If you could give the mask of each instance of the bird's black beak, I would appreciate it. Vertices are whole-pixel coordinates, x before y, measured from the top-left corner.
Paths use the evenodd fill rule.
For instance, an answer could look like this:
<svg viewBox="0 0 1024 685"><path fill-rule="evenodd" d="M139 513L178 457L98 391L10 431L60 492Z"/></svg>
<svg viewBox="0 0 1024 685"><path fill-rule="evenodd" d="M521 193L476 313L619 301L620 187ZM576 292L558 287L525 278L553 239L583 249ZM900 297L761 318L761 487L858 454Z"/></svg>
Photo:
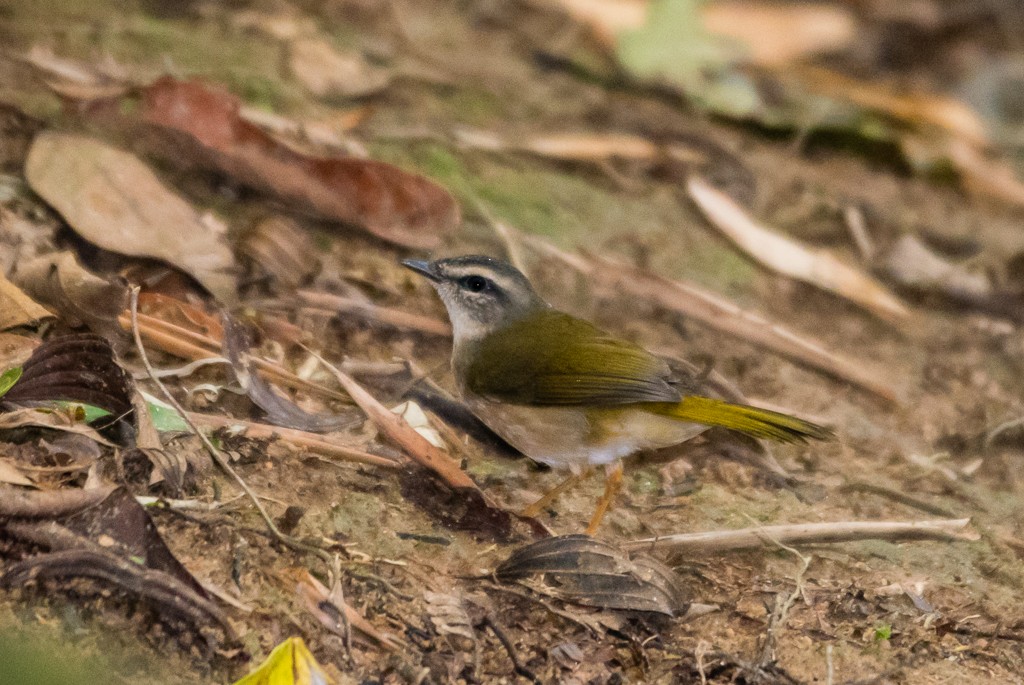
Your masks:
<svg viewBox="0 0 1024 685"><path fill-rule="evenodd" d="M403 260L402 265L434 282L439 282L441 279L439 275L434 271L430 262L419 260Z"/></svg>

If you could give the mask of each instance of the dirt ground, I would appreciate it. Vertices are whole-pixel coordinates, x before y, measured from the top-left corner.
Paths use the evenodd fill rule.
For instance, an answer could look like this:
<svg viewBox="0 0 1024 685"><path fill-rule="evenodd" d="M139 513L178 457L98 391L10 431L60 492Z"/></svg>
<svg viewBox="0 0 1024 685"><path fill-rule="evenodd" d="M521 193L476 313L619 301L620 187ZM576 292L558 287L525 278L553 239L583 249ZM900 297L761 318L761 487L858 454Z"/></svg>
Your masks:
<svg viewBox="0 0 1024 685"><path fill-rule="evenodd" d="M229 613L242 643L210 655L139 604L85 588L7 591L0 596L0 624L12 644L61 642L71 656L114 682L231 682L291 634L301 636L340 683L522 682L509 655L544 683L1008 683L1024 681L1022 442L985 445L985 431L1023 415L1024 341L1018 324L976 313L917 304L910 325L888 326L837 298L759 269L709 228L674 179L626 164L609 171L522 155L462 149L450 135L461 128L494 131L511 140L548 131L628 131L667 140L707 141L719 150L707 162L719 181L754 182L751 212L773 226L857 261L841 219L844 207L861 206L879 243L911 230L979 244L982 259L1001 265L1024 248L1020 211L972 198L953 184L913 177L884 150L859 153L812 137L804 143L695 113L670 95L590 79L538 55L568 30L529 3L399 3L400 17L367 2L296 3L332 39L400 66L392 86L366 103L370 113L356 133L374 157L419 170L452 190L465 209L465 225L431 256L479 252L503 256L505 247L476 206L524 232L543 235L562 247L617 255L664 277L689 279L873 369L901 391L896 405L632 297L596 297L586 279L531 258L532 276L548 300L646 346L712 365L755 402L788 408L836 428L835 442L773 447L777 460L808 488L780 488L756 468L723 458L710 443L628 460L624 490L599 535L610 542L667 534L784 523L969 517L980 539L972 542L861 542L779 549L668 559L694 601L719 607L692 620L616 615L533 598L522 587L498 585L487 575L526 539L499 542L448 528L403 493L402 479L390 472L326 461L261 442L229 440L240 473L279 517L290 504L306 509L295 534L341 543L344 598L379 629L399 636L407 647L391 654L358 642L347 660L343 643L307 614L277 573L293 566L324 572L320 561L270 543L253 508L215 468L200 472L189 498L230 502L213 513L152 514L170 548L196 577L228 589L253 611ZM121 62L222 81L252 104L298 118L323 116L326 110L281 73L282 47L233 27L226 17L240 9L180 2L161 10L141 2L14 2L0 14L0 36L17 50L44 43L63 56L92 61L107 53ZM446 318L431 289L396 265L408 252L309 221L335 272L381 304ZM446 340L390 331L353 320L296 319L331 360L411 359L450 389ZM502 506L521 508L563 477L468 439L461 450L472 478ZM197 206L214 207L237 233L271 203L168 173ZM459 598L473 611L497 617L508 647L487 627L467 637L439 633L426 592ZM581 532L601 486L596 477L563 496L543 520L557 534ZM19 67L0 70L0 94L57 128L67 125L49 95L35 94ZM350 442L378 450L392 449L354 409ZM45 225L58 219L23 189L8 205ZM238 398L202 410L259 416ZM219 376L206 370L179 383L178 390ZM788 598L793 601L782 620L772 614Z"/></svg>

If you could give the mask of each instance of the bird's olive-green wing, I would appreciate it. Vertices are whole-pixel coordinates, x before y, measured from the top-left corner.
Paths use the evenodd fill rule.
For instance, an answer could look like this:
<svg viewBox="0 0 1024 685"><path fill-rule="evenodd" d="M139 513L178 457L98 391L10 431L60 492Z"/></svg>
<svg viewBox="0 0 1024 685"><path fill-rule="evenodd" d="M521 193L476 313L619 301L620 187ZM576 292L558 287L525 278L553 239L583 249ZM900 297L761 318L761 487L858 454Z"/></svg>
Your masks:
<svg viewBox="0 0 1024 685"><path fill-rule="evenodd" d="M534 405L613 405L640 402L676 402L681 397L668 381L670 370L665 362L632 343L612 337L584 321L554 310L547 310L530 315L525 319L487 337L477 348L473 359L466 370L465 382L468 389L478 395L510 403Z"/></svg>

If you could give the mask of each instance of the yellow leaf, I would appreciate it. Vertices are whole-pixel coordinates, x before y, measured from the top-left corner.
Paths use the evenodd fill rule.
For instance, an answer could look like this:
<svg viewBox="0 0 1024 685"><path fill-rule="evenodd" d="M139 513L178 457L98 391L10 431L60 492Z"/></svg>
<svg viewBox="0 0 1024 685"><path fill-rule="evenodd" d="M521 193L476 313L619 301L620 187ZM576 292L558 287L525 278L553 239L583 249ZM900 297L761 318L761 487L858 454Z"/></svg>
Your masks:
<svg viewBox="0 0 1024 685"><path fill-rule="evenodd" d="M235 685L336 685L335 681L325 673L308 649L301 638L292 637L279 644L262 664L255 670L233 684Z"/></svg>

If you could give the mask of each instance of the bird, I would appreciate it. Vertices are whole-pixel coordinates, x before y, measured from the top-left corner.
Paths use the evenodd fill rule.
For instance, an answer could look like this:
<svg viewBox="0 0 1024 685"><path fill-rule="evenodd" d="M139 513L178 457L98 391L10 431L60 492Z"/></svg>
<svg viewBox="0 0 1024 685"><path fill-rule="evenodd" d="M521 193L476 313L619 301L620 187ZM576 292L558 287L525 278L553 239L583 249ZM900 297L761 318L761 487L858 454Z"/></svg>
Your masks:
<svg viewBox="0 0 1024 685"><path fill-rule="evenodd" d="M585 532L593 536L622 484L622 459L635 453L659 449L684 442L715 425L754 437L789 443L833 438L832 429L782 413L701 395L699 382L675 370L669 361L636 344L606 332L587 321L552 307L539 295L523 273L505 261L475 254L429 261L403 260L402 265L428 279L445 306L452 326L453 341L451 367L460 396L471 412L496 434L532 460L571 472L567 479L521 513L536 516L584 473L595 467L605 468L605 489Z"/></svg>

